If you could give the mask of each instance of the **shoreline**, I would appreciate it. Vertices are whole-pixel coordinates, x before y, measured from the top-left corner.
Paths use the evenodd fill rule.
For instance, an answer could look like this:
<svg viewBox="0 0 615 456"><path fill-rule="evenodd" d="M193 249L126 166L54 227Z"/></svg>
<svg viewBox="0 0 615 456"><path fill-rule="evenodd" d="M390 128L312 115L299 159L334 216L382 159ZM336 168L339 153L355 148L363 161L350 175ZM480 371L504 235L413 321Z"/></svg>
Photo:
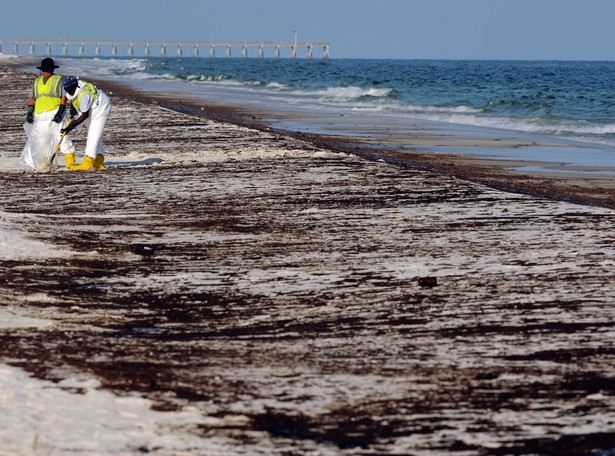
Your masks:
<svg viewBox="0 0 615 456"><path fill-rule="evenodd" d="M190 94L176 93L156 93L136 90L128 85L108 80L87 77L102 89L130 100L148 105L156 105L178 112L205 119L232 124L307 142L317 147L338 152L349 153L368 160L384 161L397 166L421 169L481 184L498 190L578 204L615 209L615 169L604 167L602 174L596 167L577 167L572 170L546 162L498 158L490 158L471 150L486 147L503 147L518 148L538 146L539 144L529 141L503 139L504 133L494 130L491 138L484 138L456 136L452 131L456 125L450 124L450 130L443 134L423 130L420 122L413 126L404 127L387 145L375 144L373 138L364 139L332 134L299 132L276 128L263 119L292 119L295 114L252 109L246 106L228 105L191 99ZM425 151L435 142L464 152L447 153ZM10 59L5 62L21 73L26 57L20 57L18 63ZM412 151L400 145L411 144ZM36 59L31 59L33 64L37 63ZM548 166L549 170L542 169Z"/></svg>
<svg viewBox="0 0 615 456"><path fill-rule="evenodd" d="M349 153L368 160L382 160L397 166L412 167L438 173L481 184L500 190L583 205L595 206L615 209L615 176L609 175L615 170L607 169L604 174L590 172L579 167L576 172L539 169L544 163L537 161L490 159L478 154L421 152L421 148L440 138L435 134L409 130L407 134L409 141L414 141L414 150L396 151L394 147L384 148L359 139L334 135L305 133L278 129L259 119L278 115L292 117L291 114L256 111L250 108L191 100L188 95L141 92L113 81L90 78L100 87L137 102L156 105L179 112L202 118L229 123L308 142L318 147L338 152ZM452 136L445 139L453 144L463 139ZM511 144L510 147L523 147L527 144ZM522 169L533 167L538 169L529 172Z"/></svg>

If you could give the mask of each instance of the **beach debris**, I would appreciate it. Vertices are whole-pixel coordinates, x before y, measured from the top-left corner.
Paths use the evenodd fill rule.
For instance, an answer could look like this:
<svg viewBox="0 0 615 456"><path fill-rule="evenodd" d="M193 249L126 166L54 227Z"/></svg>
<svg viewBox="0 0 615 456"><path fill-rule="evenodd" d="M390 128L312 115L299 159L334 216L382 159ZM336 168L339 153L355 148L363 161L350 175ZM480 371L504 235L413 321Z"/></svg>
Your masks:
<svg viewBox="0 0 615 456"><path fill-rule="evenodd" d="M132 247L133 252L139 255L146 256L150 256L154 254L157 249L157 246L153 245L139 244L134 244Z"/></svg>
<svg viewBox="0 0 615 456"><path fill-rule="evenodd" d="M418 278L418 282L419 286L424 287L433 287L438 286L437 279L437 278L432 276L428 276L426 277L420 277Z"/></svg>

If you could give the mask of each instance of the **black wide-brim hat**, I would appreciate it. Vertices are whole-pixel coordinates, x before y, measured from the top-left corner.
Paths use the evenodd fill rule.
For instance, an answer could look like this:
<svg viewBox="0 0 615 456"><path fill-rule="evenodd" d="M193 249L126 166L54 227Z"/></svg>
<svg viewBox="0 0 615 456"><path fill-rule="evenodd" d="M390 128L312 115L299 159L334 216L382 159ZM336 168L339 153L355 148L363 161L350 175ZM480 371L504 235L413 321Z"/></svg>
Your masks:
<svg viewBox="0 0 615 456"><path fill-rule="evenodd" d="M36 68L42 71L46 71L53 72L55 68L59 68L59 66L55 64L54 60L51 58L45 58L41 61L41 65L37 67Z"/></svg>

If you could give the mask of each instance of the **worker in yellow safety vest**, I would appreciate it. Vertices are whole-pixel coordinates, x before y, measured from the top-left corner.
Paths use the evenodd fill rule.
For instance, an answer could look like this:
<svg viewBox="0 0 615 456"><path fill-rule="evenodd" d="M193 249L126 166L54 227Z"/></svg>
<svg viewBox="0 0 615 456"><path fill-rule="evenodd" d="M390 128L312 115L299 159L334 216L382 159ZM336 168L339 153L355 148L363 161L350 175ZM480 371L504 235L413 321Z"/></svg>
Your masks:
<svg viewBox="0 0 615 456"><path fill-rule="evenodd" d="M41 73L34 81L27 103L28 109L24 126L28 140L20 161L23 165L38 168L42 161L49 157L49 149L59 142L60 134L60 129L64 127L67 121L66 108L67 99L65 90L63 86L64 77L55 73L55 69L59 67L52 58L44 58L41 62L40 66L36 67ZM71 139L67 138L62 141L60 149L67 160L67 165L74 165L74 161L69 163L70 157L74 157L74 148Z"/></svg>
<svg viewBox="0 0 615 456"><path fill-rule="evenodd" d="M75 111L78 117L71 123L60 131L63 133L69 133L80 125L85 122L88 130L85 151L85 156L82 164L67 166L72 170L105 169L104 160L105 149L102 140L103 130L110 113L112 104L110 98L102 91L92 84L72 76L67 76L63 82L67 99L71 104L71 110Z"/></svg>

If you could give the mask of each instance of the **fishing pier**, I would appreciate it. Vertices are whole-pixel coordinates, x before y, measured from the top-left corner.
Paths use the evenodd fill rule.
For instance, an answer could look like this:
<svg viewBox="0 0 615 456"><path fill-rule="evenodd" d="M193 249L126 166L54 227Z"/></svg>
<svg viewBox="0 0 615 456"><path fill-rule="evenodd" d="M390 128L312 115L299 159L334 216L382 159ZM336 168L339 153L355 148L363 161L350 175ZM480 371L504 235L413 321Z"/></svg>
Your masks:
<svg viewBox="0 0 615 456"><path fill-rule="evenodd" d="M297 58L301 49L301 55L309 59L313 58L316 49L321 50L321 56L324 60L329 58L329 42L235 42L213 41L139 41L117 40L28 40L15 39L11 40L0 40L0 53L5 53L12 48L12 54L20 56L20 49L28 48L28 55L37 55L37 49L44 49L44 55L49 56L126 56L131 57L138 55L147 57L155 55L166 57L169 53L181 58L185 54L194 57L200 57L204 48L205 54L212 58L217 56L221 50L223 55L230 58L238 51L243 59L253 55L259 58L264 58L266 54L279 59L282 54L282 49L286 50L289 58Z"/></svg>

